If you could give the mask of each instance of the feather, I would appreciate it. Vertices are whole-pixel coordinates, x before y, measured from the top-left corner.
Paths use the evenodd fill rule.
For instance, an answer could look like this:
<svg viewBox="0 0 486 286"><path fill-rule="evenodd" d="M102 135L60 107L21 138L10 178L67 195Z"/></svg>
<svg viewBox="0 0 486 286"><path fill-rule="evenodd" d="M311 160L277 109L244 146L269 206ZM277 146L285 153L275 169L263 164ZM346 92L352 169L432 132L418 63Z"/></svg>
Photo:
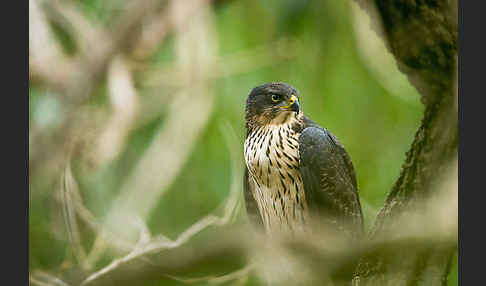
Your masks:
<svg viewBox="0 0 486 286"><path fill-rule="evenodd" d="M352 163L349 156L343 146L335 136L309 119L304 118L305 125L300 137L299 147L300 153L300 170L303 178L305 195L306 195L310 210L325 219L337 222L339 226L345 228L354 235L360 235L363 230L363 223L362 212L357 189L356 176Z"/></svg>

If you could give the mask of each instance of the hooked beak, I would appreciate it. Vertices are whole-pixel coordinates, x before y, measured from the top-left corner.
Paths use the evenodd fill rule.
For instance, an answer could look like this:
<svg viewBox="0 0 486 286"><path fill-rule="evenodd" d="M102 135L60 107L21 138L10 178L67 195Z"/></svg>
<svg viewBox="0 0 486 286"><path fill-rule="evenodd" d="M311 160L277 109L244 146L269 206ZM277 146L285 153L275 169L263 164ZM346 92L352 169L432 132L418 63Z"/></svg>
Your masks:
<svg viewBox="0 0 486 286"><path fill-rule="evenodd" d="M281 109L292 111L299 113L300 109L300 106L297 97L294 95L292 95L289 101L289 104L285 106L282 106Z"/></svg>

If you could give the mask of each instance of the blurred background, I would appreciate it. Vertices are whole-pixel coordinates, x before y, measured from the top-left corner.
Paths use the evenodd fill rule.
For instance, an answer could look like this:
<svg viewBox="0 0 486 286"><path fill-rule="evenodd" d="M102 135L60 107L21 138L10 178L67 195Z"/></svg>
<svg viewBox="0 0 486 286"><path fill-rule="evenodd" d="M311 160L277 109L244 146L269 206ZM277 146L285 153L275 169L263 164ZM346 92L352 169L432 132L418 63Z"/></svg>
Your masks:
<svg viewBox="0 0 486 286"><path fill-rule="evenodd" d="M399 173L424 111L418 93L397 69L395 61L377 35L381 29L352 1L316 0L294 1L231 0L137 1L93 0L63 1L29 0L29 177L30 189L29 212L29 271L64 276L76 276L73 265L82 264L84 269L96 270L106 265L125 250L123 240L113 246L98 237L104 226L130 241L140 228L155 236L160 234L173 239L200 219L224 205L231 192L242 193L243 143L245 138L244 111L246 98L252 88L266 82L283 81L299 89L304 113L337 136L349 153L356 169L360 196L367 227L371 225ZM233 223L246 223L244 208L240 208ZM450 285L457 285L457 270L453 270ZM165 281L162 285L178 285L175 281ZM244 285L261 285L251 279Z"/></svg>

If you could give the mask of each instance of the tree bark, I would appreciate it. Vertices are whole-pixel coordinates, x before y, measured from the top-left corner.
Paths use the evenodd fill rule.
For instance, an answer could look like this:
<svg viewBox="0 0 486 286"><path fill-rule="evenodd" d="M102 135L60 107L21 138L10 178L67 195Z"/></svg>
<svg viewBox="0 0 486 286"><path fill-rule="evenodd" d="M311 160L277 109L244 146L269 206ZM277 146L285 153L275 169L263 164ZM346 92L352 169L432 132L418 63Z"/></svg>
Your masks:
<svg viewBox="0 0 486 286"><path fill-rule="evenodd" d="M369 234L369 239L377 239L395 225L397 217L406 215L408 210L418 207L420 202L438 192L436 185L450 163L457 156L458 136L457 87L457 1L437 0L389 0L363 1L357 0L359 5L373 17L372 9L376 6L375 24L381 23L383 27L382 37L391 53L395 56L399 69L406 74L411 83L415 86L421 95L421 101L426 106L421 125L417 131L411 147L408 152L399 177L388 196L384 206L380 211ZM452 255L455 247L447 245L413 250L398 249L392 253L373 253L362 258L357 268L353 285L446 285Z"/></svg>

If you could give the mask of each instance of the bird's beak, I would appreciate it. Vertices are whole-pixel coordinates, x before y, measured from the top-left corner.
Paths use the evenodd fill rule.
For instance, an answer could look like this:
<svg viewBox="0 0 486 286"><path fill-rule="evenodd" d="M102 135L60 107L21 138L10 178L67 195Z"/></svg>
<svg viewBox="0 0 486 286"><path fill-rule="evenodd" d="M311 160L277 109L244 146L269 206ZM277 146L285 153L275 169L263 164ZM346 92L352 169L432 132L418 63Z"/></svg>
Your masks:
<svg viewBox="0 0 486 286"><path fill-rule="evenodd" d="M292 111L299 113L300 109L300 106L297 97L294 95L292 95L288 103L288 105L284 106L281 107L281 109Z"/></svg>

